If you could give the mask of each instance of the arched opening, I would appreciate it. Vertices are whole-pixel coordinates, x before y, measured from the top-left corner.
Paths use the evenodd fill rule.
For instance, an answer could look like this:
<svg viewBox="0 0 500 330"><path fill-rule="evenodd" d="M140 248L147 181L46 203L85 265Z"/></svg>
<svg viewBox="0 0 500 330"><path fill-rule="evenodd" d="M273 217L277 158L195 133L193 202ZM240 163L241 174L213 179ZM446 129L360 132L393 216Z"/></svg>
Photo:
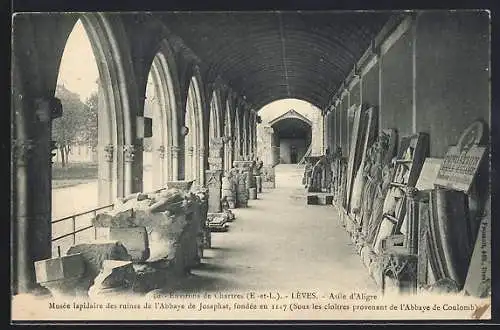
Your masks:
<svg viewBox="0 0 500 330"><path fill-rule="evenodd" d="M295 164L300 163L304 156L311 155L318 155L322 153L323 145L323 120L320 109L309 102L297 99L282 99L270 103L260 109L258 113L262 120L259 127L257 139L258 143L257 148L257 156L262 159L266 159L273 165L281 163L290 164ZM271 151L272 157L267 155Z"/></svg>
<svg viewBox="0 0 500 330"><path fill-rule="evenodd" d="M60 64L55 96L62 100L63 116L53 121L52 137L59 152L53 159L52 196L52 252L54 256L59 246L62 254L72 244L90 240L95 236L90 222L95 211L110 204L116 197L125 194L125 170L124 155L118 150L131 141L131 126L129 118L128 104L129 98L123 63L117 48L117 42L107 19L101 14L82 14L76 22L67 40ZM59 160L61 169L64 156L66 169L62 177L56 173ZM70 146L62 150L61 145ZM73 214L80 214L73 218Z"/></svg>
<svg viewBox="0 0 500 330"><path fill-rule="evenodd" d="M234 142L235 140L234 151L234 160L238 160L241 159L242 153L242 137L241 126L240 115L239 111L240 111L239 107L236 107L235 112L235 117L234 124L235 122L234 133L235 137Z"/></svg>
<svg viewBox="0 0 500 330"><path fill-rule="evenodd" d="M150 133L145 130L143 158L143 191L150 191L158 189L164 186L168 180L176 179L171 150L174 145L173 135L178 133L173 132L175 126L174 122L175 118L175 99L174 88L169 68L164 54L158 53L154 58L148 76L144 109L144 117L152 119L152 129Z"/></svg>
<svg viewBox="0 0 500 330"><path fill-rule="evenodd" d="M221 136L220 127L220 109L219 104L220 104L217 92L214 90L212 93L212 95L210 103L210 110L209 133L209 138L214 138L219 137Z"/></svg>
<svg viewBox="0 0 500 330"><path fill-rule="evenodd" d="M311 143L312 137L312 128L310 123L300 119L292 118L285 118L276 122L271 125L274 131L274 145L279 146L279 163L286 164L297 164L305 155Z"/></svg>
<svg viewBox="0 0 500 330"><path fill-rule="evenodd" d="M98 117L97 119L99 74L95 57L87 33L80 19L78 20L69 36L62 56L56 89L55 96L60 99L63 107L63 115L53 121L52 132L52 139L55 143L52 171L52 215L54 219L94 207L99 204L98 195L98 168L97 163ZM81 194L83 198L75 198L75 194Z"/></svg>
<svg viewBox="0 0 500 330"><path fill-rule="evenodd" d="M194 180L196 185L203 184L204 176L203 124L202 119L202 103L199 85L195 77L191 79L187 97L185 116L185 125L188 129L188 133L185 137L185 148L184 152L185 156L185 171L184 180Z"/></svg>

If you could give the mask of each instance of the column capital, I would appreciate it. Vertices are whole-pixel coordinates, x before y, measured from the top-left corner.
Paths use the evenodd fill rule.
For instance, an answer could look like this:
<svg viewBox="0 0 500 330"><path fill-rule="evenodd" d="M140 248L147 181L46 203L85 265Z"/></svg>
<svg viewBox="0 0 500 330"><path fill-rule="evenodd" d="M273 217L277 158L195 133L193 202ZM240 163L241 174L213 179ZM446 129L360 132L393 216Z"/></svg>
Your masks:
<svg viewBox="0 0 500 330"><path fill-rule="evenodd" d="M165 156L165 146L162 145L160 146L155 150L158 152L159 158L163 159Z"/></svg>
<svg viewBox="0 0 500 330"><path fill-rule="evenodd" d="M177 146L173 146L175 145L171 146L170 147L170 152L172 157L174 158L178 158L179 153L181 152L181 148Z"/></svg>
<svg viewBox="0 0 500 330"><path fill-rule="evenodd" d="M135 157L135 154L140 151L140 146L130 144L128 145L124 145L123 148L125 162L133 162Z"/></svg>
<svg viewBox="0 0 500 330"><path fill-rule="evenodd" d="M106 161L108 162L112 162L113 160L114 151L115 147L113 144L106 144L108 145L104 146L104 156Z"/></svg>

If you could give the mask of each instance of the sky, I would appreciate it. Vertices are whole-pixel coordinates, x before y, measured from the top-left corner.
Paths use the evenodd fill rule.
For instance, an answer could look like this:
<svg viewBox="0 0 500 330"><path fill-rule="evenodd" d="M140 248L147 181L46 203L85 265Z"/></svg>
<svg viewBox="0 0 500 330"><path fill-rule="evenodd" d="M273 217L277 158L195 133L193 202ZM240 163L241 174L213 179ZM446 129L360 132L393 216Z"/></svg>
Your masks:
<svg viewBox="0 0 500 330"><path fill-rule="evenodd" d="M259 112L263 123L266 123L283 114L287 112L292 109L312 120L315 111L320 112L320 109L314 106L310 103L302 100L296 99L283 99L272 102L261 108Z"/></svg>
<svg viewBox="0 0 500 330"><path fill-rule="evenodd" d="M63 85L69 90L80 95L80 100L85 101L97 88L96 80L99 76L97 65L90 42L83 26L79 19L69 37L62 57L58 79L58 84Z"/></svg>

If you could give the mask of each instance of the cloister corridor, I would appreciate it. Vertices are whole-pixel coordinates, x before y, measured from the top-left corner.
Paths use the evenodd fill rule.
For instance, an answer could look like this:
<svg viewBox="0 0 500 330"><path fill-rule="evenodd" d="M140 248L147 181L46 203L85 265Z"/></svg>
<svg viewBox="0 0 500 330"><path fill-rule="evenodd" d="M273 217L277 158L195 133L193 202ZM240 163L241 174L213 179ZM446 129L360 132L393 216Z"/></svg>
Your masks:
<svg viewBox="0 0 500 330"><path fill-rule="evenodd" d="M24 12L13 15L11 67L11 291L18 320L42 316L45 321L57 314L70 321L69 297L93 306L103 299L126 298L125 308L115 308L127 319L145 316L151 319L196 318L193 306L174 315L153 306L145 314L130 313L133 296L163 305L195 301L198 306L226 306L233 297L240 300L232 310L244 318L257 316L245 305L264 298L247 297L248 293L276 291L290 295L290 305L307 306L294 315L279 307L269 308L291 319L310 317L308 309L319 310L318 318L402 318L409 316L381 300L399 295L405 304L428 304L428 295L447 295L456 308L419 312L415 317L471 319L476 301L491 307L491 134L495 132L491 115L490 11L278 11L256 12ZM78 311L79 320L115 317L107 305ZM222 307L207 308L206 318L230 317ZM44 304L39 306L25 303L25 297Z"/></svg>
<svg viewBox="0 0 500 330"><path fill-rule="evenodd" d="M322 289L326 292L349 292L353 291L376 292L376 285L362 264L347 233L340 225L333 206L322 206L306 205L306 190L300 185L304 167L291 164L281 164L276 166L276 189L264 190L257 200L249 201L249 207L234 210L236 217L228 232L212 234L212 249L206 250L202 264L174 288L168 288L168 292L196 292L252 290L265 291L271 288L285 292L298 289L308 290L315 289Z"/></svg>

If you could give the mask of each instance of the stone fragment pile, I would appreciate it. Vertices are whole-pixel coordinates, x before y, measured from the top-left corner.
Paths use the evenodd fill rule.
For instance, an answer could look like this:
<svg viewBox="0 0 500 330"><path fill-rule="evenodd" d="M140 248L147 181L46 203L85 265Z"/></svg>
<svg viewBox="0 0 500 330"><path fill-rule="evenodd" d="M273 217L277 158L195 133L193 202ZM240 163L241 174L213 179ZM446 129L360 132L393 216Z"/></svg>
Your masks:
<svg viewBox="0 0 500 330"><path fill-rule="evenodd" d="M203 254L203 249L210 246L210 231L206 224L208 208L206 191L189 192L190 187L164 189L151 193L137 193L116 201L112 210L96 216L93 221L96 233L95 241L72 246L65 256L40 261L36 263L38 282L49 289L55 295L87 295L95 296L116 294L125 292L142 293L167 286L187 275L193 267L199 264Z"/></svg>

